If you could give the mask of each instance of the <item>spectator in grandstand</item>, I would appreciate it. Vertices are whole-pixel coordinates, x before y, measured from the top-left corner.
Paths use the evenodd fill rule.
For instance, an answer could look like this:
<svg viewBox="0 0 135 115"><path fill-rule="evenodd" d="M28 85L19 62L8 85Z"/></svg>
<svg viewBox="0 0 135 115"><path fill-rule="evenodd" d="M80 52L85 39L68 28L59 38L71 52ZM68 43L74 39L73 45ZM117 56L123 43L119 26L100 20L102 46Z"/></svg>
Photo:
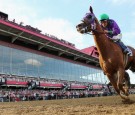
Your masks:
<svg viewBox="0 0 135 115"><path fill-rule="evenodd" d="M25 23L22 22L20 22L20 26L21 26Z"/></svg>
<svg viewBox="0 0 135 115"><path fill-rule="evenodd" d="M45 100L48 100L49 96L49 93L47 91L45 94Z"/></svg>
<svg viewBox="0 0 135 115"><path fill-rule="evenodd" d="M76 91L75 94L75 98L79 98L79 94L80 95L78 91Z"/></svg>
<svg viewBox="0 0 135 115"><path fill-rule="evenodd" d="M12 22L15 23L15 19L14 18Z"/></svg>
<svg viewBox="0 0 135 115"><path fill-rule="evenodd" d="M86 97L88 97L88 91L84 91L85 98Z"/></svg>
<svg viewBox="0 0 135 115"><path fill-rule="evenodd" d="M5 20L3 16L0 16L0 19Z"/></svg>
<svg viewBox="0 0 135 115"><path fill-rule="evenodd" d="M0 102L4 102L4 101L3 97L0 97Z"/></svg>
<svg viewBox="0 0 135 115"><path fill-rule="evenodd" d="M26 96L23 96L22 101L26 101Z"/></svg>
<svg viewBox="0 0 135 115"><path fill-rule="evenodd" d="M51 93L50 96L51 94L51 99L54 99L54 93L52 91Z"/></svg>

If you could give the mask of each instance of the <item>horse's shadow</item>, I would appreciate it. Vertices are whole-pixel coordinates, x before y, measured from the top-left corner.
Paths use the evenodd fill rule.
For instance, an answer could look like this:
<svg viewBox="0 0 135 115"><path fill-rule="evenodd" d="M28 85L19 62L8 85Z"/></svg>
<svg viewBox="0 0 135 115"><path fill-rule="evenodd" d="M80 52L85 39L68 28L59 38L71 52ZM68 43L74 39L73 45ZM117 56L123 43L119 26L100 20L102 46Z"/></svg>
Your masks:
<svg viewBox="0 0 135 115"><path fill-rule="evenodd" d="M134 100L128 99L130 100L122 100L122 103L125 104L134 104L135 102L135 100Z"/></svg>

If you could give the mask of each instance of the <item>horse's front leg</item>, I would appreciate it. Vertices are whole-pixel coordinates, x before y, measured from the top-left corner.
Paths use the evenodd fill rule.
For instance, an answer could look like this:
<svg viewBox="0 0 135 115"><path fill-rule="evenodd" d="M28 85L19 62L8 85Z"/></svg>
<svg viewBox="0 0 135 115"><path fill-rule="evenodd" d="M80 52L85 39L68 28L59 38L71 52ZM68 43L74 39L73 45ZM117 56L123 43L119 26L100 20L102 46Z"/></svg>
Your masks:
<svg viewBox="0 0 135 115"><path fill-rule="evenodd" d="M126 93L124 88L123 87L123 81L125 73L125 70L123 68L119 68L118 72L117 70L117 75L118 79L117 82L117 86L120 91L120 94L121 98L126 100L129 99L128 95L125 95L125 93Z"/></svg>
<svg viewBox="0 0 135 115"><path fill-rule="evenodd" d="M120 95L120 91L117 86L117 82L115 81L117 81L117 77L116 74L112 74L114 75L107 75L109 80L110 80L110 85L111 83L116 92Z"/></svg>

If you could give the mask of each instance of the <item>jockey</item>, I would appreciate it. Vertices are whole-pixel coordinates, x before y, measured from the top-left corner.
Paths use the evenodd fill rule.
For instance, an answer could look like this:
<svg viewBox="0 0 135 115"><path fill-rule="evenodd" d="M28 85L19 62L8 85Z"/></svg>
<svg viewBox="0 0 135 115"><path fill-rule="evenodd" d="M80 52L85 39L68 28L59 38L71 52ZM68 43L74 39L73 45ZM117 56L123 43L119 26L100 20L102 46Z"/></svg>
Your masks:
<svg viewBox="0 0 135 115"><path fill-rule="evenodd" d="M114 42L115 42L121 47L123 52L128 55L131 56L132 56L132 53L130 49L126 46L125 46L121 40L122 36L121 31L119 27L115 21L111 19L108 18L110 17L106 14L102 14L101 16L100 14L100 19L101 25L104 31L108 38L109 38Z"/></svg>

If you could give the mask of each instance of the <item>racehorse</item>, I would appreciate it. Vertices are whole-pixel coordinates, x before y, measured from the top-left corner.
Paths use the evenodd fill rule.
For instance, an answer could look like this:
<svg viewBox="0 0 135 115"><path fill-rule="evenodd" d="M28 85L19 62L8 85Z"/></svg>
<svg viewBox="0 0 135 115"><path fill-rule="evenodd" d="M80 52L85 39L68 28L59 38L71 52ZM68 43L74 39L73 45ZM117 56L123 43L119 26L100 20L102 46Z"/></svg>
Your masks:
<svg viewBox="0 0 135 115"><path fill-rule="evenodd" d="M93 12L93 10L91 6L90 5L89 11L91 12L87 13L86 14L84 18L83 18L81 23L76 26L77 31L81 33L82 34L89 34L91 33L93 35L95 43L99 53L99 59L100 67L101 67L103 71L107 76L110 81L110 82L116 91L120 96L121 98L125 100L129 100L129 95L128 88L129 90L128 84L129 82L127 78L126 80L125 70L129 69L133 72L135 72L135 49L131 47L128 47L131 49L133 56L128 57L127 55L123 53L120 47L110 39L107 37L102 28L98 20ZM125 83L125 87L123 87L123 80L128 81Z"/></svg>

